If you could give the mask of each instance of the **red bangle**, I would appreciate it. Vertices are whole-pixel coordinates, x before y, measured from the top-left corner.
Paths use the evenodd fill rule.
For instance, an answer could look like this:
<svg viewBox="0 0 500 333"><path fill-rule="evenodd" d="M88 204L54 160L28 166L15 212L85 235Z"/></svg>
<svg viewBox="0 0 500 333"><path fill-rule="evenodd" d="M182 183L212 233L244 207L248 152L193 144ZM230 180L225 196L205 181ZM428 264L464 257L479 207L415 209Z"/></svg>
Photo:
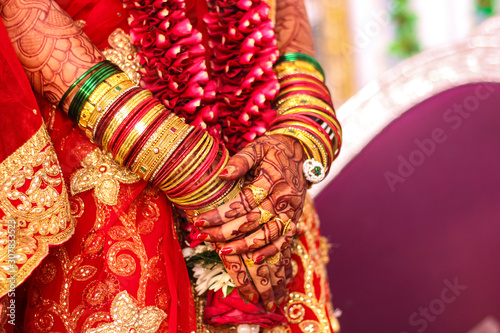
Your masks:
<svg viewBox="0 0 500 333"><path fill-rule="evenodd" d="M144 133L131 148L127 155L124 159L124 165L130 169L134 161L137 157L142 148L153 134L154 134L159 127L170 114L170 112L164 112L154 120L152 124L146 129Z"/></svg>
<svg viewBox="0 0 500 333"><path fill-rule="evenodd" d="M189 191L189 184L196 184L203 176L208 170L217 156L219 150L220 144L219 140L215 139L214 145L201 166L187 178L181 184L171 191L169 193L170 196L179 197L185 196ZM183 184L187 184L184 187Z"/></svg>
<svg viewBox="0 0 500 333"><path fill-rule="evenodd" d="M181 144L172 155L168 162L164 164L158 173L154 180L153 184L157 186L163 182L164 180L174 169L177 166L183 161L185 156L191 151L204 134L205 133L198 128L195 128L192 132Z"/></svg>
<svg viewBox="0 0 500 333"><path fill-rule="evenodd" d="M105 131L116 114L121 108L129 99L130 96L135 94L139 92L142 88L138 87L131 89L125 93L109 108L107 113L103 117L103 119L99 122L94 139L97 144L102 147L102 137Z"/></svg>
<svg viewBox="0 0 500 333"><path fill-rule="evenodd" d="M108 146L108 150L112 152L113 156L115 159L119 150L122 145L134 128L136 124L142 120L145 115L149 112L151 108L147 106L151 106L157 101L154 97L149 97L142 101L128 114L112 136L109 142Z"/></svg>
<svg viewBox="0 0 500 333"><path fill-rule="evenodd" d="M223 146L222 153L222 155L220 160L216 167L214 169L210 174L206 176L207 177L197 184L193 182L193 186L185 188L177 194L177 197L187 196L188 194L193 192L197 190L207 183L224 165L226 157L228 153L227 149Z"/></svg>

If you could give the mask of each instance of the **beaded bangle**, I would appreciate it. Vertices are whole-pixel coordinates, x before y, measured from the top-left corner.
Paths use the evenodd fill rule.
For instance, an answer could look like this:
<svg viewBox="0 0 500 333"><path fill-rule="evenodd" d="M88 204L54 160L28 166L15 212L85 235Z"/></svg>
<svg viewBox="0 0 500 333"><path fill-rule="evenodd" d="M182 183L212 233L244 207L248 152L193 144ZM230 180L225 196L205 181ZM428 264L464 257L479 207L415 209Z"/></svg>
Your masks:
<svg viewBox="0 0 500 333"><path fill-rule="evenodd" d="M109 62L108 60L105 60L95 65L88 70L73 83L64 94L61 99L58 105L58 106L62 111L62 107L64 102L73 89L85 78L89 75L95 70Z"/></svg>

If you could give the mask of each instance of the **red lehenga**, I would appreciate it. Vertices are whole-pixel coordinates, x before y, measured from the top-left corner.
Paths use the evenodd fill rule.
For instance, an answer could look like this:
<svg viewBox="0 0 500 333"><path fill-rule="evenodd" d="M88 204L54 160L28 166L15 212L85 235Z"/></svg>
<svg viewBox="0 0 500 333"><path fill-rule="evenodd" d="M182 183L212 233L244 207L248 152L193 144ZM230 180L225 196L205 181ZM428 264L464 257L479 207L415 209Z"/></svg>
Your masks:
<svg viewBox="0 0 500 333"><path fill-rule="evenodd" d="M0 94L3 98L0 126L2 133L0 173L0 216L2 225L0 242L2 314L0 331L14 329L9 323L9 305L15 292L11 287L11 280L16 286L27 280L23 285L28 287L23 330L28 332L211 332L214 328L202 323L203 298L194 297L178 238L178 228L171 205L163 194L118 165L106 154L92 144L64 114L41 98L35 99L12 48L8 43L8 37L0 21L2 52ZM294 279L289 300L284 310L288 322L267 331L272 332L331 332L338 327L332 311L325 267L328 257L328 245L319 235L319 222L313 208L312 201L308 199L300 225L305 234L293 244ZM135 51L128 35L127 12L118 0L58 1L107 57L118 64L135 79L139 79ZM9 237L15 222L15 259L9 257ZM18 300L17 321L24 311ZM231 327L222 327L218 331L236 331Z"/></svg>

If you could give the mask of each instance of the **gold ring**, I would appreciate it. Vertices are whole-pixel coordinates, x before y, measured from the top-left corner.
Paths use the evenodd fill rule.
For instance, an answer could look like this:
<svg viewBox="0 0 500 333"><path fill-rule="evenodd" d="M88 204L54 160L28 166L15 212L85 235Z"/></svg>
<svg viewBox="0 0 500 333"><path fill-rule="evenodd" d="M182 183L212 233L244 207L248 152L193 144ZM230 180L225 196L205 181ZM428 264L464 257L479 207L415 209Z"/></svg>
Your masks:
<svg viewBox="0 0 500 333"><path fill-rule="evenodd" d="M254 263L253 259L245 259L244 262L246 266L250 268L253 267L254 267L255 263Z"/></svg>
<svg viewBox="0 0 500 333"><path fill-rule="evenodd" d="M263 202L268 195L268 194L266 190L255 186L251 184L246 187L251 190L253 194L253 198L256 204L257 205L261 205L259 204Z"/></svg>
<svg viewBox="0 0 500 333"><path fill-rule="evenodd" d="M291 226L292 220L290 219L287 221L286 222L281 219L277 218L275 219L283 224L283 228L282 235L284 235L293 228Z"/></svg>
<svg viewBox="0 0 500 333"><path fill-rule="evenodd" d="M280 261L281 257L281 252L278 252L278 253L272 256L267 258L266 261L268 263L272 265L274 265L278 263Z"/></svg>
<svg viewBox="0 0 500 333"><path fill-rule="evenodd" d="M264 224L268 222L274 218L274 215L270 212L264 209L259 205L260 206L257 206L261 214L259 223L260 225Z"/></svg>

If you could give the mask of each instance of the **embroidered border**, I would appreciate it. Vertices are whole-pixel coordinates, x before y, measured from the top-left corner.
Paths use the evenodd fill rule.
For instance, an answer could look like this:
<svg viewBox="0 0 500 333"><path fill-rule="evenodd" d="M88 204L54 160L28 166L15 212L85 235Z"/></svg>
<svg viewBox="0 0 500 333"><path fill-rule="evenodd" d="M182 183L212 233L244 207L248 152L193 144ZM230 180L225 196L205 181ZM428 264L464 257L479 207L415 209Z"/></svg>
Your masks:
<svg viewBox="0 0 500 333"><path fill-rule="evenodd" d="M71 215L67 192L56 154L44 125L43 124L33 137L0 164L0 297L6 294L13 286L17 286L25 280L39 264L48 253L50 245L58 245L68 240L73 234L75 227L75 222Z"/></svg>

